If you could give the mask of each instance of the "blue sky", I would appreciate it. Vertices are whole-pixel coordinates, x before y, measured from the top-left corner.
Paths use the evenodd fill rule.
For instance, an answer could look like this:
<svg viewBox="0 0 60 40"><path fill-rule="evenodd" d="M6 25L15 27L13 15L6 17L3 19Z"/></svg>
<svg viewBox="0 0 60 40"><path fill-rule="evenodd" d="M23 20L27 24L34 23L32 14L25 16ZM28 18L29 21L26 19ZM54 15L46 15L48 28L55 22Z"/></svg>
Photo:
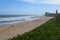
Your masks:
<svg viewBox="0 0 60 40"><path fill-rule="evenodd" d="M55 11L57 8L60 12L60 0L0 0L0 15L43 15L46 11L49 12L55 12Z"/></svg>

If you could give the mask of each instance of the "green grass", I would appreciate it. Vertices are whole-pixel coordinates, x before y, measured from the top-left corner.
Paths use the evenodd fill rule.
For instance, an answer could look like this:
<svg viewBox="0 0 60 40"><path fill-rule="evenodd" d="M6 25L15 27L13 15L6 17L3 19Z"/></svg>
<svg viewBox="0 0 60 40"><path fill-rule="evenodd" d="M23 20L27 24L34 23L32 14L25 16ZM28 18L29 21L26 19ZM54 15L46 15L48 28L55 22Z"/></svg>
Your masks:
<svg viewBox="0 0 60 40"><path fill-rule="evenodd" d="M54 19L50 19L49 21L45 23L40 26L39 26L36 28L30 31L25 33L26 34L19 35L16 37L14 37L7 40L60 40L60 18L52 18Z"/></svg>

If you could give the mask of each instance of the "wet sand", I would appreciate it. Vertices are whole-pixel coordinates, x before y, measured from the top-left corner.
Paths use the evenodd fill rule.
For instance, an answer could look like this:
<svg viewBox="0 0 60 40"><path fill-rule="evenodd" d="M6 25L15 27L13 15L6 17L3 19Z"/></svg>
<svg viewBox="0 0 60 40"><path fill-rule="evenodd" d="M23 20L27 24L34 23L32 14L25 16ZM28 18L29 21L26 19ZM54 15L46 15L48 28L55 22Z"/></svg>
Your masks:
<svg viewBox="0 0 60 40"><path fill-rule="evenodd" d="M13 37L17 36L19 33L21 35L22 34L29 31L34 29L38 26L44 23L53 17L48 17L42 16L40 17L39 18L39 19L28 21L19 23L11 24L0 26L0 40L6 40Z"/></svg>

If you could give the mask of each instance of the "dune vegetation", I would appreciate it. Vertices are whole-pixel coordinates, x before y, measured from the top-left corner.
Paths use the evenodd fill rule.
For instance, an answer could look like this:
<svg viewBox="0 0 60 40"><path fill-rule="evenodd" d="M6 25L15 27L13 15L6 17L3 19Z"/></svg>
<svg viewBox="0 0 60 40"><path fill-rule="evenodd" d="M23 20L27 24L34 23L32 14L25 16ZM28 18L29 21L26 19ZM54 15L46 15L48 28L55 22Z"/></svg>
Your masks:
<svg viewBox="0 0 60 40"><path fill-rule="evenodd" d="M17 35L17 37L14 37L7 40L60 40L60 17L58 16L55 17L51 19L45 23L32 30L21 35Z"/></svg>

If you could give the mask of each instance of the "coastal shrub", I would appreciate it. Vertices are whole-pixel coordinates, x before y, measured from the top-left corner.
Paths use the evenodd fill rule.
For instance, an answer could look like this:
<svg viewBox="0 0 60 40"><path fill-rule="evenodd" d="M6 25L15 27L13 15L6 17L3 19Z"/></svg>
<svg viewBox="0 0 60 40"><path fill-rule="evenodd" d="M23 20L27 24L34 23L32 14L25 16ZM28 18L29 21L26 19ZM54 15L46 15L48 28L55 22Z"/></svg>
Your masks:
<svg viewBox="0 0 60 40"><path fill-rule="evenodd" d="M45 23L40 26L39 26L36 28L30 31L25 33L26 34L19 35L16 37L14 37L8 40L60 40L60 18L59 16L57 20L56 17L52 19L51 19L47 22Z"/></svg>

